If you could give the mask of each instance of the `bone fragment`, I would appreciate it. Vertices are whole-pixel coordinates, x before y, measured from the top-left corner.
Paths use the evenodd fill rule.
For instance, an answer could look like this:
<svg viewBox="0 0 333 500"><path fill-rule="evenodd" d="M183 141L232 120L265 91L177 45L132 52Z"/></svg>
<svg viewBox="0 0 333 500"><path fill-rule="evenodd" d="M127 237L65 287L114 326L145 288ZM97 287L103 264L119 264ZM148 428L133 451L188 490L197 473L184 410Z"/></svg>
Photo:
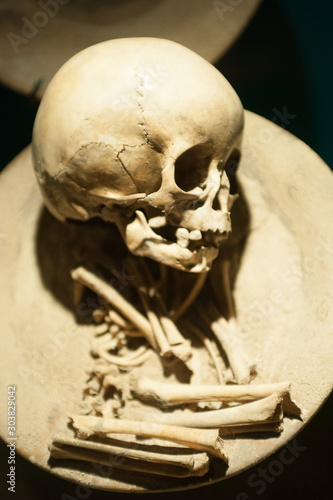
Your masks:
<svg viewBox="0 0 333 500"><path fill-rule="evenodd" d="M147 319L120 294L112 285L83 267L78 267L71 272L72 278L90 289L110 303L117 310L129 321L137 327L143 334L143 335L153 348L156 349L156 342L152 332L151 327Z"/></svg>
<svg viewBox="0 0 333 500"><path fill-rule="evenodd" d="M230 277L230 270L231 264L229 260L222 259L220 264L221 268L222 282L225 293L225 298L227 305L229 316L227 319L234 318L236 317L234 303L232 295Z"/></svg>
<svg viewBox="0 0 333 500"><path fill-rule="evenodd" d="M203 272L198 274L198 277L191 291L185 300L171 316L174 322L175 322L185 313L195 300L199 294L203 287L206 281L209 272Z"/></svg>
<svg viewBox="0 0 333 500"><path fill-rule="evenodd" d="M83 296L84 292L84 288L85 288L83 284L79 282L75 281L74 284L74 291L73 289L74 294L73 303L74 301L74 306L76 307L81 303Z"/></svg>
<svg viewBox="0 0 333 500"><path fill-rule="evenodd" d="M260 400L233 407L217 410L206 411L194 413L188 411L184 411L164 414L162 413L154 414L153 417L146 412L141 416L145 422L154 417L154 421L161 424L165 422L171 425L206 429L209 428L218 428L234 426L251 425L255 425L275 422L279 422L283 419L282 402L282 396L275 393L274 394Z"/></svg>
<svg viewBox="0 0 333 500"><path fill-rule="evenodd" d="M96 349L96 354L101 358L115 365L123 367L131 367L138 366L142 364L147 360L150 355L151 351L146 348L146 346L140 346L133 354L126 356L112 355L107 352L107 347L103 346Z"/></svg>
<svg viewBox="0 0 333 500"><path fill-rule="evenodd" d="M149 300L148 294L141 288L139 288L140 297L151 325L152 330L154 334L156 342L159 348L159 354L162 356L168 357L172 356L172 350L170 345L166 337L165 332L157 315L151 304L151 300Z"/></svg>
<svg viewBox="0 0 333 500"><path fill-rule="evenodd" d="M227 322L216 309L215 319L211 319L203 308L203 307L197 309L201 317L207 325L209 325L217 341L226 355L235 378L236 383L241 384L248 384L252 378L252 374L255 370L255 366L249 363L240 343L232 336L231 332L236 333L236 324L234 319Z"/></svg>
<svg viewBox="0 0 333 500"><path fill-rule="evenodd" d="M192 330L194 334L198 337L206 348L212 360L215 367L218 380L221 385L225 384L224 383L224 377L223 375L224 363L218 350L217 346L213 343L211 339L210 339L201 332L201 329L194 324L189 321L183 322L183 323L186 328L191 331Z"/></svg>
<svg viewBox="0 0 333 500"><path fill-rule="evenodd" d="M152 329L155 337L155 340L159 348L159 355L168 357L172 356L172 352L171 347L166 337L166 335L154 306L152 296L156 292L150 287L150 283L146 284L147 281L142 274L141 270L134 259L129 259L126 263L135 276L138 291Z"/></svg>
<svg viewBox="0 0 333 500"><path fill-rule="evenodd" d="M174 323L169 317L163 300L158 291L158 288L148 268L142 259L139 266L137 260L131 259L128 264L137 278L139 293L156 338L157 343L160 348L160 355L170 357L172 355L186 363L192 355L189 343L182 335Z"/></svg>
<svg viewBox="0 0 333 500"><path fill-rule="evenodd" d="M206 452L190 453L188 449L175 449L173 448L171 452L166 448L159 452L153 451L149 449L139 449L136 447L131 448L106 444L102 444L98 442L75 439L64 438L56 436L53 441L50 447L51 456L56 459L68 459L81 460L115 467L116 468L175 477L201 476L208 472L209 466L209 458Z"/></svg>
<svg viewBox="0 0 333 500"><path fill-rule="evenodd" d="M107 323L103 323L96 326L95 327L94 332L96 336L102 335L108 332L109 330L109 325Z"/></svg>
<svg viewBox="0 0 333 500"><path fill-rule="evenodd" d="M103 309L95 309L93 312L93 317L96 324L100 324L103 323L106 313L107 312Z"/></svg>
<svg viewBox="0 0 333 500"><path fill-rule="evenodd" d="M165 332L158 316L154 308L152 301L151 294L151 290L145 285L145 281L141 274L139 267L136 264L132 258L129 264L133 270L135 274L138 285L138 289L141 300L144 307L152 329L154 333L155 339L158 346L160 355L168 357L172 356L172 352L171 347L166 337Z"/></svg>
<svg viewBox="0 0 333 500"><path fill-rule="evenodd" d="M189 429L184 426L168 425L155 423L155 415L148 421L135 421L115 419L110 418L104 419L100 417L91 416L69 415L80 439L85 439L93 435L104 436L112 435L112 433L131 434L138 436L157 438L181 444L193 449L206 452L227 461L226 457L223 450L223 443L218 434L218 430L214 429L203 429L195 428Z"/></svg>
<svg viewBox="0 0 333 500"><path fill-rule="evenodd" d="M254 385L194 385L175 383L165 383L156 381L145 377L138 378L131 377L131 390L141 399L156 402L165 407L187 403L220 401L229 403L234 402L243 403L262 399L276 393L283 397L289 394L291 384L288 382Z"/></svg>
<svg viewBox="0 0 333 500"><path fill-rule="evenodd" d="M154 291L155 302L159 317L160 322L165 333L167 339L172 349L174 355L185 363L191 358L192 354L189 341L185 339L173 321L169 316L168 312L162 297L159 292L153 277L145 263L143 261L143 268L144 274L149 283L150 289Z"/></svg>
<svg viewBox="0 0 333 500"><path fill-rule="evenodd" d="M213 312L214 318L209 318L205 312L201 309L201 315L206 322L210 323L212 331L225 353L227 357L236 382L239 384L245 384L249 383L256 369L255 364L250 363L241 345L237 340L237 328L235 308L232 294L230 278L230 269L231 265L230 260L222 259L215 264L215 273L212 273L211 278L216 297L222 311L226 308L225 319L219 310L211 303L210 308Z"/></svg>
<svg viewBox="0 0 333 500"><path fill-rule="evenodd" d="M110 308L106 317L106 321L112 323L116 324L118 326L123 329L126 329L130 327L131 323L130 323L127 321L116 311Z"/></svg>
<svg viewBox="0 0 333 500"><path fill-rule="evenodd" d="M241 384L248 384L251 380L256 372L256 364L250 362L238 337L237 332L237 326L235 318L231 318L228 322L225 318L221 317L211 323L211 328L216 337L227 356L231 368L235 378L236 383Z"/></svg>
<svg viewBox="0 0 333 500"><path fill-rule="evenodd" d="M262 424L252 424L240 425L225 427L220 428L220 435L224 437L233 436L239 434L251 433L256 432L280 433L283 429L283 421L279 422L274 422Z"/></svg>

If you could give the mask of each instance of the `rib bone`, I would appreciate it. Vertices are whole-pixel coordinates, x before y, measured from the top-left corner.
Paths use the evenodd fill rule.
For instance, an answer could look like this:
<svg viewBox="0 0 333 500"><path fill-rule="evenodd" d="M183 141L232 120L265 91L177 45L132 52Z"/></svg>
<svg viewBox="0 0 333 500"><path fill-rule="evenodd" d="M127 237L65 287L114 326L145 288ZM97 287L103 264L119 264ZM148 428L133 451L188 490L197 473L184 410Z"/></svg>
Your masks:
<svg viewBox="0 0 333 500"><path fill-rule="evenodd" d="M123 367L129 367L138 366L144 363L148 358L152 350L147 350L146 346L140 346L133 354L125 356L113 355L108 353L106 348L103 346L100 347L95 350L99 357L107 361L112 364Z"/></svg>
<svg viewBox="0 0 333 500"><path fill-rule="evenodd" d="M225 353L226 355L235 379L238 384L247 384L250 382L252 373L255 371L255 365L249 363L241 345L237 342L235 332L236 334L236 323L234 317L227 321L211 306L213 310L215 318L211 319L203 308L204 307L198 308L201 317L207 325L209 325L216 339Z"/></svg>
<svg viewBox="0 0 333 500"><path fill-rule="evenodd" d="M139 266L137 260L131 259L128 263L129 268L132 269L137 279L140 296L155 335L156 341L160 348L160 352L162 356L168 356L172 355L186 363L191 358L192 354L189 342L183 337L173 321L170 318L163 300L157 289L157 286L148 268L142 259Z"/></svg>

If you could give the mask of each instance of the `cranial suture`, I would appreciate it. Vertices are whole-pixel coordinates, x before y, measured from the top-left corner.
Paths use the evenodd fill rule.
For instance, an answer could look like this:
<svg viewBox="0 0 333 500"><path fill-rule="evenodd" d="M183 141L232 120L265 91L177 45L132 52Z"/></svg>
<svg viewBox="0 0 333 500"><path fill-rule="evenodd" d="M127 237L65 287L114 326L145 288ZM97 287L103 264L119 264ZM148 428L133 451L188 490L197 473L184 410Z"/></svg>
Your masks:
<svg viewBox="0 0 333 500"><path fill-rule="evenodd" d="M37 115L33 136L33 149L35 169L47 206L55 216L62 220L70 219L83 220L100 217L117 225L130 251L137 255L149 257L169 266L192 272L201 272L209 269L221 242L231 232L230 211L232 200L225 168L229 159L240 153L243 125L243 109L238 96L221 73L205 60L190 50L171 41L146 38L134 39L119 39L93 46L68 61L55 76L46 92Z"/></svg>

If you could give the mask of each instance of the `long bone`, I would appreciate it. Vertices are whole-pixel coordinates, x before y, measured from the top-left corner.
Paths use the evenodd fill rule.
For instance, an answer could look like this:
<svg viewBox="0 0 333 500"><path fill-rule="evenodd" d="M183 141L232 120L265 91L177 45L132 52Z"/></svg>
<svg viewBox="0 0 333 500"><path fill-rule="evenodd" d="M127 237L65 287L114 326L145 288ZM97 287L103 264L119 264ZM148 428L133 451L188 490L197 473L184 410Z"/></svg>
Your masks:
<svg viewBox="0 0 333 500"><path fill-rule="evenodd" d="M192 353L188 342L182 335L174 323L169 316L166 307L151 273L150 272L143 259L128 259L127 266L131 269L137 280L139 293L149 319L162 355L173 355L186 363L191 358Z"/></svg>
<svg viewBox="0 0 333 500"><path fill-rule="evenodd" d="M209 458L206 452L189 453L190 449L182 448L175 449L174 446L169 452L167 447L159 452L153 451L148 448L140 449L136 446L132 447L124 447L120 445L104 444L97 442L66 438L55 436L49 449L52 457L58 459L83 460L81 461L93 462L122 469L174 477L201 476L207 472L209 467ZM147 468L147 461L149 465Z"/></svg>
<svg viewBox="0 0 333 500"><path fill-rule="evenodd" d="M155 423L153 418L149 421L143 421L121 420L110 418L105 418L91 416L69 415L72 422L73 427L77 430L77 434L80 439L86 439L91 436L107 436L113 433L128 434L152 438L156 438L174 442L197 450L206 452L227 461L226 457L223 450L223 443L219 436L218 430L210 429L193 428L189 429L187 427Z"/></svg>
<svg viewBox="0 0 333 500"><path fill-rule="evenodd" d="M246 426L262 424L268 423L281 422L283 417L283 399L281 395L275 393L260 400L232 407L219 410L204 411L195 413L189 412L160 413L151 415L145 409L145 413L141 415L143 421L147 422L151 419L159 423L167 423L171 425L206 429L209 428L217 428L239 426L245 425Z"/></svg>
<svg viewBox="0 0 333 500"><path fill-rule="evenodd" d="M279 382L266 384L248 385L194 385L174 383L165 383L156 381L146 377L137 378L131 377L131 389L137 397L145 401L155 403L163 407L200 402L206 402L219 401L227 403L245 403L262 399L270 396L275 393L281 396L283 400L283 409L289 413L296 415L299 414L296 404L292 402L290 398L291 384L288 382ZM292 403L295 407L292 413Z"/></svg>
<svg viewBox="0 0 333 500"><path fill-rule="evenodd" d="M198 308L199 313L204 322L210 327L217 341L226 355L236 382L240 384L248 384L256 371L256 364L250 363L239 340L235 309L232 295L230 279L230 260L220 259L215 264L211 279L214 291L218 299L220 298L218 292L222 285L223 294L224 301L221 305L222 310L226 308L226 319L214 304L209 304L210 315L203 307Z"/></svg>
<svg viewBox="0 0 333 500"><path fill-rule="evenodd" d="M171 313L171 317L174 322L178 321L181 316L185 313L194 302L196 298L197 298L205 283L209 272L203 272L198 274L198 277L193 287L188 295L184 301L179 305L175 311Z"/></svg>
<svg viewBox="0 0 333 500"><path fill-rule="evenodd" d="M197 325L193 323L188 320L183 320L182 324L189 332L193 332L199 339L203 344L207 350L211 358L216 371L217 376L218 380L221 385L225 382L223 374L224 364L218 349L217 345L209 338L205 335Z"/></svg>
<svg viewBox="0 0 333 500"><path fill-rule="evenodd" d="M136 326L153 348L157 351L157 344L150 325L147 319L113 287L103 279L81 266L71 271L71 275L74 280L81 283L102 297L114 307L129 321Z"/></svg>

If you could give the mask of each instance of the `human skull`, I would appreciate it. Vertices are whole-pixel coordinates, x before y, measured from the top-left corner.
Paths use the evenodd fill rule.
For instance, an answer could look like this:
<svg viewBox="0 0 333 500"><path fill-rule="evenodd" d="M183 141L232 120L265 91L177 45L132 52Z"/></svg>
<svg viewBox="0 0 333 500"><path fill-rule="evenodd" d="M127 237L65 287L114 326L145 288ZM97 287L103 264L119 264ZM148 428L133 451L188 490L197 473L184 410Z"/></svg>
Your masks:
<svg viewBox="0 0 333 500"><path fill-rule="evenodd" d="M169 266L192 272L207 272L218 253L220 242L231 232L230 213L230 187L225 168L228 161L239 156L243 125L243 108L236 93L218 70L194 52L172 41L150 38L130 38L108 41L92 46L75 55L60 69L51 82L43 98L36 117L33 134L33 154L35 170L47 207L60 220L86 220L96 216L116 224L129 250L134 254L151 258Z"/></svg>

